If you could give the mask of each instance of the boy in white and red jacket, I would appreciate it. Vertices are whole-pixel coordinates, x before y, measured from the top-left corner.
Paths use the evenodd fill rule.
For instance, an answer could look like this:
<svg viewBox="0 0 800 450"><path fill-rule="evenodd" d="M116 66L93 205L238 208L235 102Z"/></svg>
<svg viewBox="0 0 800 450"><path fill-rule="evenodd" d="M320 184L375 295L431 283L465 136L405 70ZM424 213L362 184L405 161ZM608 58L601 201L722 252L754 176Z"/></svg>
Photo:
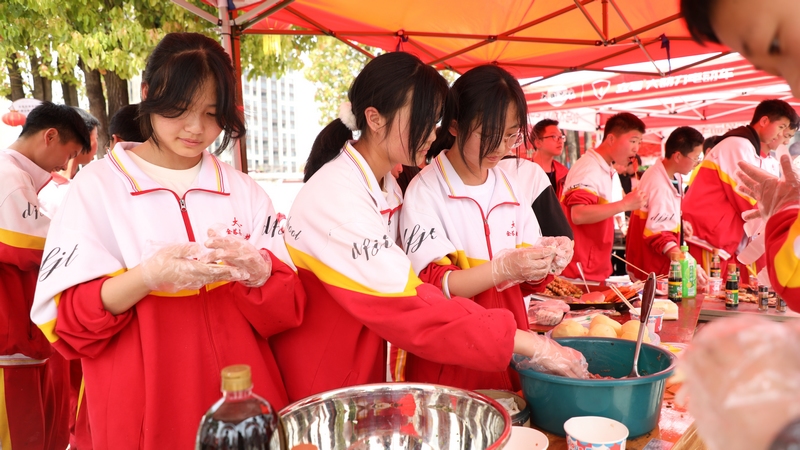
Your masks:
<svg viewBox="0 0 800 450"><path fill-rule="evenodd" d="M572 167L567 176L563 196L561 200L563 208L574 234L574 255L572 260L563 272L564 276L572 278L581 277L576 263L581 263L586 279L602 281L612 274L611 254L613 245L614 230L613 217L622 212L636 210L645 204L644 195L638 192L632 192L619 201L613 202L611 198L614 177L618 177L612 163L626 161L636 154L646 127L639 118L629 113L620 113L610 118L606 124L603 142L594 150L589 150Z"/></svg>
<svg viewBox="0 0 800 450"><path fill-rule="evenodd" d="M626 243L626 257L631 264L649 273L668 274L671 254L680 253L681 206L683 183L683 176L688 175L698 163L703 147L704 138L702 134L693 128L687 126L678 128L671 133L666 142L664 158L646 170L636 189L646 195L647 204L632 213ZM630 275L642 279L644 274L629 265L628 271Z"/></svg>
<svg viewBox="0 0 800 450"><path fill-rule="evenodd" d="M8 420L0 420L0 448L38 449L65 448L68 442L68 420L64 394L67 382L62 359L56 358L56 368L51 361L52 346L29 317L50 219L42 214L37 194L51 178L51 172L64 168L70 159L90 149L89 132L80 115L72 107L45 102L30 112L19 138L0 154L0 238L0 323L0 380L0 417Z"/></svg>

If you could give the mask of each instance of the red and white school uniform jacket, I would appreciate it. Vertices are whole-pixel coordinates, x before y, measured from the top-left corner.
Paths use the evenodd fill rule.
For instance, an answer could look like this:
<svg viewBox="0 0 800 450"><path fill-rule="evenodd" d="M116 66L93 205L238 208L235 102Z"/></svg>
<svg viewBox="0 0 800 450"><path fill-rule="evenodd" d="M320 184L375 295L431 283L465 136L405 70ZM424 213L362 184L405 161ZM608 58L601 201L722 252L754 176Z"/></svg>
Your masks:
<svg viewBox="0 0 800 450"><path fill-rule="evenodd" d="M663 160L659 160L644 173L636 189L643 192L647 195L647 203L642 209L636 210L631 215L626 244L626 259L632 264L649 272L654 272L658 274L665 274L669 273L670 260L664 253L679 244L681 195L668 176ZM629 273L635 273L637 277L641 278L640 274L632 267L628 266ZM677 182L682 186L680 175Z"/></svg>
<svg viewBox="0 0 800 450"><path fill-rule="evenodd" d="M51 180L39 191L38 195L41 212L51 219L53 218L57 209L65 197L71 181L58 173L53 171Z"/></svg>
<svg viewBox="0 0 800 450"><path fill-rule="evenodd" d="M739 182L736 176L739 161L745 161L758 167L762 166L762 159L758 156L756 144L760 145L756 131L749 126L732 130L707 154L700 166L684 199L682 209L684 220L691 223L695 237L707 242L714 248L721 249L732 255L736 254L745 234L742 213L754 208L755 200L736 192L735 188Z"/></svg>
<svg viewBox="0 0 800 450"><path fill-rule="evenodd" d="M765 232L766 240L766 247L767 269L771 284L773 290L784 299L789 307L796 312L800 312L800 202L795 202L785 207L770 218L767 223Z"/></svg>
<svg viewBox="0 0 800 450"><path fill-rule="evenodd" d="M539 165L528 160L513 157L501 160L498 165L510 179L522 204L530 205L537 220L543 236L568 236L571 240L574 236L560 203L558 195L554 192L549 179L547 175ZM565 179L566 175L566 169L563 174ZM562 188L564 179L561 178Z"/></svg>
<svg viewBox="0 0 800 450"><path fill-rule="evenodd" d="M363 157L348 143L337 156L314 174L297 195L287 221L286 244L310 301L302 325L273 338L273 345L291 401L332 389L366 383L380 382L386 379L386 341L424 358L446 364L459 364L466 368L493 371L505 370L511 359L516 325L513 313L504 309L483 309L471 300L455 297L448 301L438 287L421 282L397 239L398 215L402 202L401 190L388 172L384 178L385 193Z"/></svg>
<svg viewBox="0 0 800 450"><path fill-rule="evenodd" d="M542 235L535 216L525 200L521 204L508 176L501 167L490 169L494 176L494 190L488 207L485 211L477 200L469 196L466 187L446 156L447 152L442 152L409 184L400 218L401 242L414 270L422 280L441 288L443 277L447 271L467 269L487 263L500 251L533 245ZM470 370L457 365L436 363L409 352L406 364L406 380L413 382L423 382L447 385L467 389L501 389L515 391L520 388L516 372L507 366L500 371ZM479 294L472 299L477 304L488 309L505 309L513 313L518 329L529 330L527 315L520 286L516 285L500 292L493 288ZM536 283L542 289L546 284Z"/></svg>
<svg viewBox="0 0 800 450"><path fill-rule="evenodd" d="M287 403L285 390L267 338L301 323L305 297L298 279L288 260L281 236L271 226L278 218L266 193L251 179L204 151L201 168L193 186L181 197L151 180L133 161L125 150L137 144L119 144L100 162L88 165L74 181L55 217L48 236L31 317L59 351L68 358L82 358L93 445L95 449L137 449L192 448L201 415L220 397L221 368L234 364L250 364L255 391L279 409ZM238 282L207 285L199 290L174 293L151 292L128 311L115 316L104 309L100 295L103 282L141 263L147 242L166 243L204 242L207 230L222 224L229 233L245 237L257 248L267 250L272 261L272 274L262 288L249 288Z"/></svg>
<svg viewBox="0 0 800 450"><path fill-rule="evenodd" d="M618 178L617 171L594 150L589 150L574 163L567 176L563 198L561 200L563 209L574 234L574 255L570 263L563 272L563 276L571 278L580 278L580 273L577 268L577 262L581 263L586 279L602 281L612 274L611 256L614 236L614 217L592 224L575 225L572 220L571 207L578 205L590 205L611 203L614 178Z"/></svg>

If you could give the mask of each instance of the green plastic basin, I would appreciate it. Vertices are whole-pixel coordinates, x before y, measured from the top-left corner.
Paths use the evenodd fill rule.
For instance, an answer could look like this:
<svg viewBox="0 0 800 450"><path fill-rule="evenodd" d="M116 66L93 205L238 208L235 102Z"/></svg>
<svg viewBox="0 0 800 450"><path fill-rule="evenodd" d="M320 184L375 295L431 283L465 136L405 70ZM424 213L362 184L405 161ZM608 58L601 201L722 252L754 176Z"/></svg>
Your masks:
<svg viewBox="0 0 800 450"><path fill-rule="evenodd" d="M672 352L657 346L643 343L637 368L642 377L613 380L582 380L540 373L532 370L518 370L525 398L531 411L531 424L561 436L565 435L563 425L570 418L580 416L601 416L620 421L628 427L631 437L641 436L655 428L658 422L666 380L674 371L676 359ZM562 345L576 349L585 355L590 373L617 378L626 377L631 371L636 342L612 338L582 337L555 339ZM523 358L515 355L515 361Z"/></svg>

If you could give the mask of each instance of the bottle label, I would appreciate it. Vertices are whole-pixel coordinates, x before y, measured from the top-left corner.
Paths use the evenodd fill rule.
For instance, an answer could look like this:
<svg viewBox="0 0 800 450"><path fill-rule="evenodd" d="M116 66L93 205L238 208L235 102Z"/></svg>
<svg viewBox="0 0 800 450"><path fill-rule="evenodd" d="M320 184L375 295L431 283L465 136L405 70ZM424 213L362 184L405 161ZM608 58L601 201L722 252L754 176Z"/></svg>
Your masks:
<svg viewBox="0 0 800 450"><path fill-rule="evenodd" d="M726 305L732 305L730 306L738 305L739 301L738 294L738 289L734 290L726 290Z"/></svg>
<svg viewBox="0 0 800 450"><path fill-rule="evenodd" d="M680 300L682 296L682 282L679 280L676 281L671 279L668 283L668 299L676 299Z"/></svg>

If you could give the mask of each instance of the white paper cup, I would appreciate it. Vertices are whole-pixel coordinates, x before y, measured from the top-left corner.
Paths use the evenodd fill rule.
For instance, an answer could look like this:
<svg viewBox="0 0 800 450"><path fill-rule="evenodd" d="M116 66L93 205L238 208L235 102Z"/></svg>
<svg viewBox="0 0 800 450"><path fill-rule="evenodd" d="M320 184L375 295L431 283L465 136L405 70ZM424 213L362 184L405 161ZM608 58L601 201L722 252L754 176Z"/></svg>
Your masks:
<svg viewBox="0 0 800 450"><path fill-rule="evenodd" d="M660 332L663 322L663 318L665 313L664 310L657 308L652 308L650 315L648 319L647 327L650 332L654 334ZM630 310L631 320L640 321L640 308L634 308Z"/></svg>
<svg viewBox="0 0 800 450"><path fill-rule="evenodd" d="M572 450L584 449L587 450L607 450L612 448L621 450L625 450L627 438L629 434L628 428L623 424L615 420L597 416L583 416L581 417L573 417L565 422L564 427L566 433L567 449Z"/></svg>
<svg viewBox="0 0 800 450"><path fill-rule="evenodd" d="M516 426L512 426L511 436L507 444L504 448L506 450L546 450L549 445L549 440L545 434L535 429L526 427Z"/></svg>

